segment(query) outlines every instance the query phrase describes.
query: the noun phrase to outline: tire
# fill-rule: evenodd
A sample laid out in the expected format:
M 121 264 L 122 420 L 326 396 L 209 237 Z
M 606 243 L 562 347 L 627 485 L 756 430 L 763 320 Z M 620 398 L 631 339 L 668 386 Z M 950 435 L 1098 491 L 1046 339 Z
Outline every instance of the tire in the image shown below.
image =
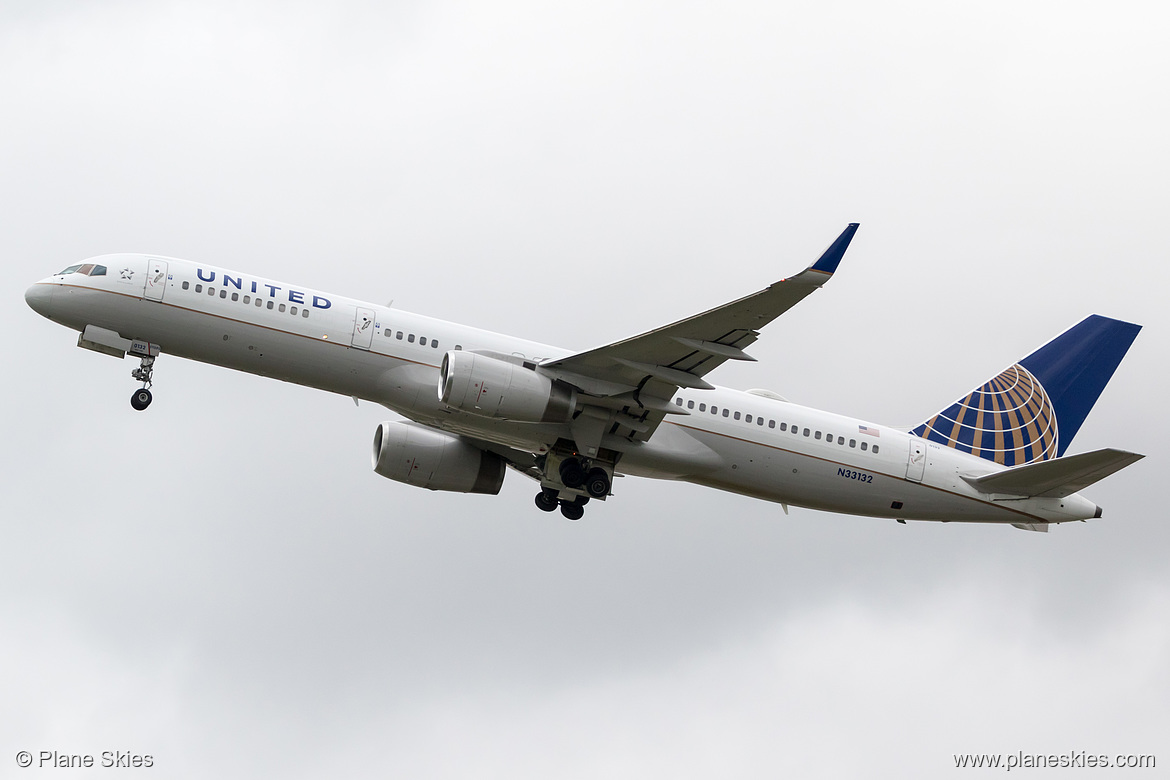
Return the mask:
M 592 497 L 597 498 L 601 498 L 605 496 L 609 493 L 610 485 L 610 479 L 604 470 L 600 468 L 594 468 L 589 471 L 585 484 L 586 492 Z
M 555 511 L 558 507 L 558 501 L 556 495 L 542 491 L 535 496 L 535 503 L 538 508 L 545 512 L 550 512 Z
M 569 458 L 561 462 L 559 469 L 559 473 L 562 482 L 567 488 L 574 489 L 580 488 L 585 481 L 586 477 L 586 473 L 579 460 L 575 458 Z
M 576 521 L 582 519 L 584 512 L 584 507 L 577 503 L 562 502 L 560 506 L 561 512 L 564 517 L 571 521 Z
M 138 411 L 144 410 L 152 403 L 152 395 L 150 391 L 146 389 L 141 389 L 134 392 L 131 398 L 131 404 L 132 408 Z

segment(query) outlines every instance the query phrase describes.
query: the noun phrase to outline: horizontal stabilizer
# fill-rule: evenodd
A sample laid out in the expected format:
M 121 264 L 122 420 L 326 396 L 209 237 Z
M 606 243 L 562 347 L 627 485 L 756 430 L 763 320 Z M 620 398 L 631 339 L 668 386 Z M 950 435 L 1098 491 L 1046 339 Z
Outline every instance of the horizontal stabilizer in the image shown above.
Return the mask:
M 1144 455 L 1113 449 L 1104 449 L 1045 461 L 1038 461 L 982 476 L 971 476 L 961 475 L 966 482 L 981 492 L 1030 497 L 1064 497 L 1075 493 L 1141 459 Z

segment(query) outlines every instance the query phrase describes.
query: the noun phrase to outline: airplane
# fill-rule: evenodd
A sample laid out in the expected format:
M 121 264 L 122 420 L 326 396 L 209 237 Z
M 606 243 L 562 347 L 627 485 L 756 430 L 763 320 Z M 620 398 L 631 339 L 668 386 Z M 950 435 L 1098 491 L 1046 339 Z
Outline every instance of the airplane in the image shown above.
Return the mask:
M 131 407 L 144 411 L 151 403 L 155 361 L 165 353 L 378 403 L 405 418 L 379 424 L 373 438 L 372 469 L 385 478 L 433 490 L 498 495 L 508 466 L 538 482 L 537 508 L 579 521 L 588 501 L 612 498 L 615 478 L 627 475 L 689 482 L 790 506 L 887 519 L 1008 524 L 1025 530 L 1046 532 L 1052 524 L 1102 517 L 1102 509 L 1078 492 L 1144 456 L 1115 448 L 1065 455 L 1073 438 L 1140 330 L 1140 326 L 1094 314 L 912 429 L 900 429 L 798 405 L 769 390 L 742 391 L 711 385 L 705 377 L 728 360 L 753 361 L 746 351 L 765 327 L 833 277 L 859 226 L 851 222 L 815 262 L 800 272 L 745 297 L 628 339 L 577 352 L 197 262 L 147 254 L 117 254 L 94 257 L 32 284 L 24 298 L 34 311 L 79 333 L 78 346 L 116 357 L 138 357 Z

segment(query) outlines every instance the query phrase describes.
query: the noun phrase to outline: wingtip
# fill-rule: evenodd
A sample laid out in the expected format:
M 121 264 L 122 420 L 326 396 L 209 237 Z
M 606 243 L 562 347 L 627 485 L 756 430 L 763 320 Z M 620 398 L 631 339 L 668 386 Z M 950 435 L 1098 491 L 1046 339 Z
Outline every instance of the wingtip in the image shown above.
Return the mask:
M 810 268 L 812 270 L 831 275 L 835 272 L 842 258 L 859 226 L 859 223 L 849 223 L 847 227 Z

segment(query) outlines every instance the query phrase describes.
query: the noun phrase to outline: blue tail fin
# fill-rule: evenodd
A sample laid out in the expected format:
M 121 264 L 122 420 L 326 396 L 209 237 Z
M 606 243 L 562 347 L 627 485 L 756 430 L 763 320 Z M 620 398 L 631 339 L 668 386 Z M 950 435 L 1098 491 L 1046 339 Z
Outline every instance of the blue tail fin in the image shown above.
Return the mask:
M 1062 456 L 1142 327 L 1094 314 L 911 431 L 914 435 L 1009 466 Z

